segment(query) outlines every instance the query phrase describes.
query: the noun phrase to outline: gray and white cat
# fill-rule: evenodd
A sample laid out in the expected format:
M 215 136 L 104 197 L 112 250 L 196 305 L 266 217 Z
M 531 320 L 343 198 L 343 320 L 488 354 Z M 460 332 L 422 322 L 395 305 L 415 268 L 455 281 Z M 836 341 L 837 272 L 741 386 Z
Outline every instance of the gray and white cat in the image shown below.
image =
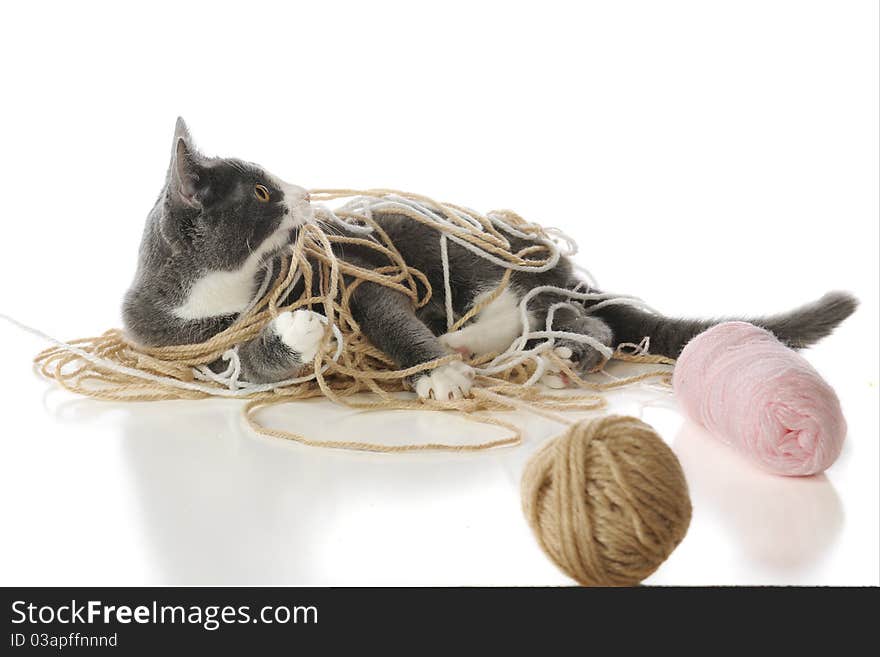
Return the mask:
M 143 345 L 158 346 L 203 341 L 229 326 L 246 307 L 260 283 L 264 264 L 292 242 L 300 225 L 315 221 L 307 190 L 287 183 L 254 164 L 243 160 L 203 156 L 195 147 L 183 119 L 177 119 L 171 161 L 163 189 L 147 219 L 136 274 L 123 302 L 123 318 L 128 335 Z M 353 314 L 367 337 L 403 369 L 441 357 L 453 350 L 482 354 L 505 350 L 522 330 L 517 306 L 525 294 L 536 286 L 550 285 L 571 289 L 580 284 L 569 261 L 563 258 L 554 269 L 540 273 L 514 271 L 509 288 L 459 331 L 447 334 L 443 274 L 436 231 L 399 214 L 374 215 L 407 262 L 427 275 L 433 289 L 432 302 L 417 311 L 403 294 L 369 282 L 359 285 L 350 301 Z M 586 312 L 589 304 L 557 310 L 552 328 L 590 336 L 607 346 L 649 338 L 652 352 L 676 358 L 689 339 L 720 320 L 673 319 L 628 306 L 613 305 Z M 254 339 L 239 348 L 243 378 L 252 382 L 271 382 L 293 377 L 315 357 L 324 326 L 311 310 L 282 313 Z M 795 311 L 750 321 L 771 331 L 791 347 L 805 347 L 827 335 L 856 308 L 857 302 L 850 294 L 835 292 Z M 460 316 L 499 282 L 505 270 L 450 241 L 449 250 L 453 312 Z M 459 398 L 467 394 L 474 378 L 469 366 L 456 361 L 419 376 L 412 385 L 420 397 Z M 585 372 L 601 362 L 602 354 L 583 342 L 557 339 L 558 353 L 567 356 L 577 370 Z M 387 265 L 373 250 L 347 245 L 335 247 L 340 258 L 366 268 Z M 562 299 L 561 295 L 539 294 L 528 305 L 530 323 L 543 327 L 549 307 Z M 528 244 L 512 237 L 515 251 Z M 302 283 L 290 293 L 294 299 L 302 293 Z

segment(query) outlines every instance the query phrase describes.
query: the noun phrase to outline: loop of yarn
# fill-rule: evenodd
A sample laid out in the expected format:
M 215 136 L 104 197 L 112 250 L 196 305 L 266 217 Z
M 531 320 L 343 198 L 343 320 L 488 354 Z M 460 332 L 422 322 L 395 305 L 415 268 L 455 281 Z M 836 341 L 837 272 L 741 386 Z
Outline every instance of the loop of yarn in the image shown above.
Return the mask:
M 817 474 L 828 468 L 839 456 L 847 429 L 838 398 L 831 387 L 801 355 L 781 343 L 769 331 L 745 322 L 726 322 L 701 333 L 686 345 L 674 369 L 673 382 L 675 394 L 688 416 L 725 442 L 731 445 L 763 469 L 776 474 L 793 476 Z
M 580 422 L 542 447 L 527 464 L 522 480 L 522 500 L 524 513 L 542 549 L 565 572 L 584 586 L 635 586 L 655 571 L 685 536 L 691 517 L 691 504 L 683 472 L 676 456 L 650 426 L 634 417 L 608 416 L 596 420 Z

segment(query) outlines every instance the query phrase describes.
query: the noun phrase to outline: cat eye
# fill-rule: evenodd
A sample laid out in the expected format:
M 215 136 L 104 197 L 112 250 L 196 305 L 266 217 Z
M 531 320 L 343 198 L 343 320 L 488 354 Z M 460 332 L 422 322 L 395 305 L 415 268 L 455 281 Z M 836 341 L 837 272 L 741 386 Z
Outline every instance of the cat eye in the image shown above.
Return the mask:
M 270 200 L 270 194 L 268 189 L 264 185 L 260 184 L 256 184 L 254 188 L 254 193 L 256 198 L 261 202 L 265 203 Z

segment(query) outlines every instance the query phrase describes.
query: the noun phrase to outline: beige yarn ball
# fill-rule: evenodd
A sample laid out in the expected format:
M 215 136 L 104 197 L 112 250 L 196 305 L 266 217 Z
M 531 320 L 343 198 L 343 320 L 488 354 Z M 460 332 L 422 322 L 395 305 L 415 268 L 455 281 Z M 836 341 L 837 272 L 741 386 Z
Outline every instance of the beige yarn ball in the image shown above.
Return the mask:
M 677 457 L 649 425 L 633 417 L 608 416 L 592 421 L 582 421 L 546 444 L 529 460 L 522 479 L 522 502 L 525 515 L 543 550 L 567 574 L 584 586 L 635 586 L 655 571 L 685 536 L 691 517 L 691 504 L 684 475 Z

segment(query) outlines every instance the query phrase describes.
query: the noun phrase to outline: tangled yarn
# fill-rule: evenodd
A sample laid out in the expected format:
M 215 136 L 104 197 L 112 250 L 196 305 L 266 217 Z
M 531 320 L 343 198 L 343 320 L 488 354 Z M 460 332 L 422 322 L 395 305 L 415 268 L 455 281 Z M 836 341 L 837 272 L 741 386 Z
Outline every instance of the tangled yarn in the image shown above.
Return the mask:
M 544 327 L 530 327 L 525 306 L 536 294 L 551 293 L 566 300 L 553 307 L 590 300 L 594 309 L 610 304 L 645 305 L 634 297 L 544 286 L 533 289 L 520 303 L 522 332 L 505 351 L 468 359 L 477 376 L 471 398 L 459 400 L 419 400 L 400 396 L 412 375 L 462 357 L 456 353 L 402 371 L 368 340 L 352 315 L 350 301 L 355 288 L 367 280 L 406 295 L 416 309 L 425 305 L 434 293 L 425 275 L 407 263 L 373 215 L 392 212 L 436 229 L 445 277 L 448 330 L 458 330 L 507 288 L 513 271 L 545 272 L 576 251 L 575 243 L 557 230 L 529 222 L 508 209 L 483 214 L 454 204 L 437 202 L 424 196 L 391 190 L 322 189 L 310 192 L 317 222 L 304 225 L 280 265 L 270 262 L 252 302 L 230 327 L 201 343 L 154 347 L 134 344 L 117 328 L 98 336 L 63 342 L 9 318 L 14 323 L 54 343 L 35 358 L 40 372 L 70 391 L 95 398 L 115 401 L 197 399 L 213 396 L 248 400 L 242 411 L 247 425 L 258 433 L 320 447 L 389 452 L 424 450 L 471 451 L 520 443 L 522 430 L 486 411 L 530 410 L 549 417 L 556 410 L 599 410 L 606 406 L 602 391 L 652 379 L 667 383 L 671 374 L 667 366 L 624 378 L 598 381 L 581 378 L 555 353 L 551 311 Z M 352 408 L 367 410 L 420 409 L 461 411 L 467 419 L 505 429 L 507 436 L 472 444 L 423 443 L 391 446 L 342 437 L 317 439 L 261 424 L 257 414 L 266 406 L 321 396 Z M 239 345 L 253 338 L 281 312 L 318 306 L 323 312 L 328 326 L 322 347 L 311 367 L 298 378 L 267 384 L 254 384 L 240 379 Z M 507 269 L 497 288 L 461 317 L 454 317 L 450 306 L 448 241 Z M 669 366 L 672 361 L 636 345 L 618 345 L 616 351 L 586 335 L 565 335 L 597 348 L 604 357 Z M 371 269 L 360 268 L 336 256 L 333 245 L 356 244 L 382 255 L 387 265 Z M 535 385 L 552 365 L 582 390 L 575 395 L 553 395 Z M 529 245 L 518 251 L 511 246 L 510 235 L 526 240 Z M 223 358 L 227 369 L 218 373 L 208 365 Z M 288 298 L 299 282 L 304 292 L 297 298 Z M 335 209 L 325 203 L 346 201 Z
M 568 431 L 544 445 L 530 460 L 523 475 L 521 490 L 524 513 L 542 549 L 565 572 L 584 586 L 629 586 L 637 584 L 655 571 L 685 536 L 691 517 L 691 504 L 683 472 L 677 458 L 650 426 L 633 417 L 608 416 L 595 420 L 576 423 Z
M 768 331 L 745 322 L 726 322 L 704 332 L 686 344 L 672 375 L 675 394 L 688 416 L 725 442 L 730 444 L 763 469 L 781 475 L 809 475 L 821 472 L 830 466 L 840 454 L 847 429 L 838 398 L 831 387 L 802 356 L 781 343 Z

